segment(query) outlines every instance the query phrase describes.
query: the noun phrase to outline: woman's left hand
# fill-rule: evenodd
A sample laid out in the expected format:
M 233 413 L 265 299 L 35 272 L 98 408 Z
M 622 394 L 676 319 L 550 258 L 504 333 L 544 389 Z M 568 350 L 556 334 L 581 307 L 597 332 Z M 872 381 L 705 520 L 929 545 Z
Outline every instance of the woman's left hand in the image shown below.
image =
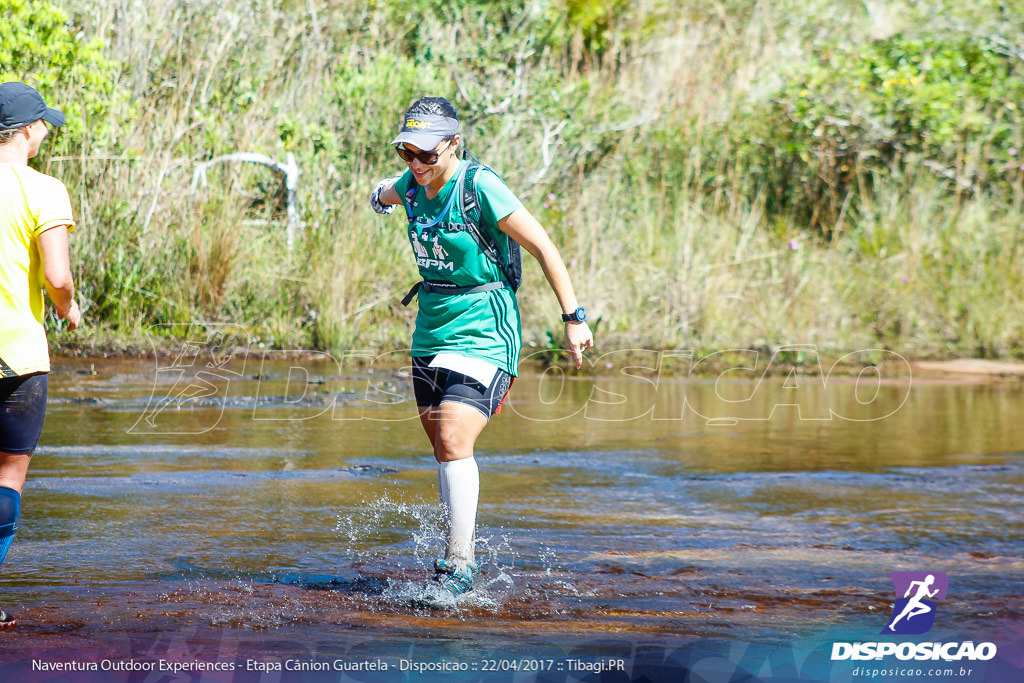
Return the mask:
M 565 333 L 566 347 L 568 351 L 576 369 L 582 368 L 583 352 L 593 347 L 593 335 L 589 327 L 586 322 L 565 322 Z

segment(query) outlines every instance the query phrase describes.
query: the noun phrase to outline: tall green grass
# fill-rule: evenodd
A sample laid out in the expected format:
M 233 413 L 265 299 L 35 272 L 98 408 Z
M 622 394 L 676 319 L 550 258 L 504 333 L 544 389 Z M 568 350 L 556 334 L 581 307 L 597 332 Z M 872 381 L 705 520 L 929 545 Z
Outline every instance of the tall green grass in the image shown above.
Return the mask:
M 105 145 L 56 146 L 44 169 L 68 182 L 81 222 L 73 243 L 76 273 L 90 331 L 81 337 L 98 349 L 140 343 L 150 328 L 167 323 L 231 322 L 249 331 L 251 342 L 284 349 L 393 349 L 407 345 L 415 313 L 397 302 L 416 277 L 401 217 L 373 215 L 365 200 L 375 181 L 404 167 L 387 146 L 405 108 L 420 94 L 444 94 L 460 108 L 469 148 L 504 177 L 549 230 L 569 265 L 579 296 L 596 323 L 599 353 L 622 348 L 761 348 L 802 342 L 838 352 L 881 346 L 914 356 L 1021 356 L 1022 202 L 998 193 L 954 191 L 950 180 L 920 164 L 866 170 L 863 193 L 835 212 L 826 231 L 800 205 L 781 210 L 763 171 L 736 161 L 744 141 L 726 133 L 742 129 L 751 104 L 766 100 L 794 62 L 814 60 L 815 46 L 839 32 L 848 45 L 928 25 L 918 3 L 729 0 L 717 3 L 630 2 L 356 2 L 352 0 L 153 1 L 59 0 L 77 31 L 103 41 L 105 57 L 119 66 L 115 86 L 131 105 L 112 108 L 103 121 L 72 119 L 68 127 L 111 129 Z M 224 165 L 211 168 L 205 190 L 191 187 L 196 163 L 241 150 L 281 159 L 294 152 L 302 171 L 298 201 L 304 227 L 289 251 L 281 181 L 264 167 Z M 528 261 L 521 299 L 527 350 L 561 343 L 556 303 L 537 266 Z M 47 96 L 59 104 L 82 94 L 58 88 Z M 984 17 L 997 10 L 978 2 Z

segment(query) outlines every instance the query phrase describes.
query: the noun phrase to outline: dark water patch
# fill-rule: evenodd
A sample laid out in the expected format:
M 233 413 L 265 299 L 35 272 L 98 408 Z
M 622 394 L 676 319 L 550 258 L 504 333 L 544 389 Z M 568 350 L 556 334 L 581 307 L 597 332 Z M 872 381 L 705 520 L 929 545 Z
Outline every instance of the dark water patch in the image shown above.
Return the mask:
M 210 410 L 247 411 L 295 411 L 299 413 L 294 419 L 303 419 L 302 412 L 314 409 L 320 410 L 334 406 L 342 406 L 364 402 L 364 395 L 351 392 L 339 392 L 311 391 L 298 396 L 290 395 L 215 395 L 207 397 L 185 397 L 177 400 L 164 397 L 156 401 L 144 398 L 127 398 L 122 400 L 102 399 L 104 407 L 112 411 L 137 411 L 144 414 L 154 428 L 166 415 L 181 412 Z M 139 428 L 140 432 L 145 433 L 145 429 Z
M 215 566 L 199 566 L 188 558 L 182 557 L 169 560 L 172 569 L 150 574 L 148 578 L 159 581 L 170 582 L 177 581 L 219 583 L 229 582 L 240 585 L 249 584 L 277 584 L 315 591 L 332 591 L 370 595 L 380 595 L 384 591 L 386 584 L 381 578 L 356 576 L 349 578 L 325 574 L 312 574 L 286 573 L 267 571 L 237 571 Z
M 282 454 L 281 450 L 267 447 L 252 448 L 233 446 L 180 443 L 169 444 L 150 443 L 136 444 L 82 445 L 40 445 L 35 454 L 42 458 L 51 457 L 58 458 L 63 466 L 80 461 L 85 461 L 91 466 L 101 464 L 118 463 L 129 467 L 133 463 L 150 461 L 168 463 L 179 461 L 190 462 L 233 459 L 260 462 L 270 457 L 280 458 L 284 455 L 300 456 L 309 452 L 300 450 Z
M 62 397 L 58 396 L 56 397 L 48 398 L 48 404 L 55 405 L 67 404 L 68 405 L 91 405 L 96 406 L 113 404 L 112 400 L 107 398 L 91 397 Z
M 369 595 L 380 595 L 384 593 L 387 585 L 385 581 L 378 577 L 364 577 L 358 576 L 351 579 L 344 579 L 322 575 L 305 576 L 292 574 L 274 575 L 274 582 L 286 585 L 296 586 L 307 590 L 322 591 L 336 591 Z
M 678 468 L 677 464 L 667 458 L 658 450 L 622 450 L 576 451 L 552 450 L 512 455 L 500 453 L 483 453 L 478 456 L 482 466 L 493 472 L 516 472 L 523 468 L 535 468 L 539 470 L 561 470 L 567 472 L 578 472 L 583 471 L 609 477 L 641 478 L 652 474 L 669 465 Z
M 184 471 L 137 474 L 129 476 L 67 477 L 49 477 L 36 480 L 32 488 L 60 491 L 83 495 L 125 495 L 147 490 L 163 490 L 178 494 L 196 491 L 213 487 L 232 487 L 254 483 L 281 482 L 315 482 L 341 480 L 361 476 L 376 476 L 398 472 L 394 469 L 374 468 L 361 465 L 330 470 L 240 471 Z

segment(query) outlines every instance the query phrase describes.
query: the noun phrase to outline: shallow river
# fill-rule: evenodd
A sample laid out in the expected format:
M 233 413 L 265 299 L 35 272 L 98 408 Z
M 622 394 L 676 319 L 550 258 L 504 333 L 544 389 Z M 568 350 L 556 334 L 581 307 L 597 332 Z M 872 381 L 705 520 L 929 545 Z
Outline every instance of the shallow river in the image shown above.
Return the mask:
M 762 379 L 763 364 L 697 377 L 657 353 L 606 357 L 587 373 L 569 376 L 526 363 L 508 402 L 477 443 L 482 483 L 477 552 L 486 572 L 477 599 L 435 612 L 411 607 L 438 549 L 434 468 L 398 355 L 378 359 L 233 355 L 198 348 L 199 355 L 163 360 L 63 360 L 55 362 L 46 427 L 25 488 L 22 527 L 0 575 L 0 606 L 17 614 L 20 624 L 0 634 L 0 680 L 16 680 L 59 680 L 378 681 L 864 680 L 852 660 L 833 661 L 835 642 L 904 641 L 879 634 L 893 615 L 893 572 L 942 572 L 950 582 L 927 633 L 902 640 L 993 642 L 999 654 L 988 660 L 947 664 L 976 670 L 957 681 L 1021 680 L 1024 558 L 1024 388 L 1019 381 L 965 382 L 915 376 L 897 361 L 827 381 L 808 373 Z M 883 680 L 919 680 L 914 673 Z

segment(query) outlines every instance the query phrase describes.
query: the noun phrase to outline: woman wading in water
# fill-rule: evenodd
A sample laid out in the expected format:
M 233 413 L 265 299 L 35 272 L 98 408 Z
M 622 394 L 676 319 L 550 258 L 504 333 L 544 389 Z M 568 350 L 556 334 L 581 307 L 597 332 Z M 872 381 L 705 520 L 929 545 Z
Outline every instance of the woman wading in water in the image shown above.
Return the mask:
M 538 260 L 563 312 L 566 345 L 576 369 L 582 366 L 582 352 L 593 345 L 593 337 L 561 256 L 542 226 L 492 170 L 457 157 L 461 139 L 456 111 L 444 97 L 423 97 L 406 111 L 400 133 L 391 143 L 409 168 L 398 178 L 382 180 L 371 194 L 371 206 L 379 213 L 389 214 L 401 203 L 408 217 L 408 235 L 421 278 L 403 303 L 418 295 L 418 312 L 412 343 L 413 384 L 420 420 L 437 460 L 439 493 L 445 525 L 445 554 L 435 562 L 435 580 L 454 597 L 474 590 L 478 569 L 474 555 L 476 516 L 479 493 L 479 474 L 473 445 L 493 414 L 498 412 L 517 373 L 521 336 L 520 315 L 515 294 L 519 281 L 519 246 Z

